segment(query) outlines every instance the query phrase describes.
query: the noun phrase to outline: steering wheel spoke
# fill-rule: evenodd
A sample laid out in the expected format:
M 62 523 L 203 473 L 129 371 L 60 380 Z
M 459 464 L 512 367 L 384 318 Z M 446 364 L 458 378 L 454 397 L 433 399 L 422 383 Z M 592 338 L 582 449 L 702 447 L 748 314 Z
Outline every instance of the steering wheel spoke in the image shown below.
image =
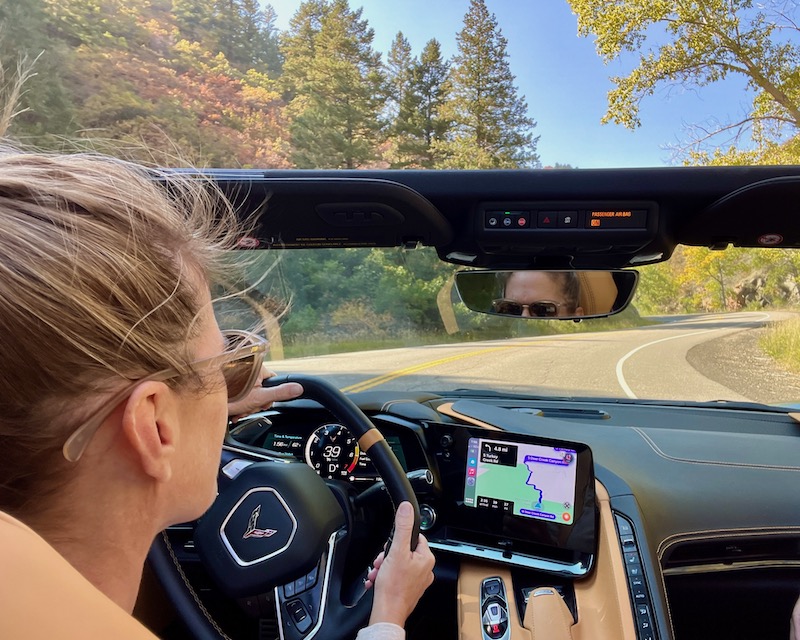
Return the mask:
M 372 606 L 372 591 L 364 588 L 363 580 L 352 582 L 343 581 L 343 566 L 348 560 L 352 537 L 343 529 L 332 534 L 328 542 L 328 547 L 314 570 L 291 583 L 275 588 L 275 599 L 279 623 L 282 629 L 284 640 L 310 640 L 314 638 L 340 637 L 346 629 L 348 635 L 352 635 L 368 616 Z

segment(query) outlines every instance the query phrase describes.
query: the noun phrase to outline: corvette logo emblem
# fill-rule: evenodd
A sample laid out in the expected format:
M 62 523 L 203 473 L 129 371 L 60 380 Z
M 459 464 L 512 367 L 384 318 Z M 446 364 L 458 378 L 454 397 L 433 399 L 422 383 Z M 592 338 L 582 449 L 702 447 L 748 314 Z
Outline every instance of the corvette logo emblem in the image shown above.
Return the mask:
M 258 505 L 253 511 L 250 516 L 248 525 L 242 539 L 253 538 L 265 538 L 270 537 L 278 531 L 274 529 L 263 529 L 257 528 L 257 521 L 260 514 L 261 505 Z

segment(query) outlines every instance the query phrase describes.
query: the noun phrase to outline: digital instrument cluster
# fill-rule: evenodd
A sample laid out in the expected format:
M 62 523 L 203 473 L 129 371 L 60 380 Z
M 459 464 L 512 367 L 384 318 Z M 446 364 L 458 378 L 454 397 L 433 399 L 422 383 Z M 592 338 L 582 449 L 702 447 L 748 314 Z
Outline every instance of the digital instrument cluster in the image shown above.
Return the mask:
M 321 424 L 312 430 L 294 425 L 288 426 L 273 425 L 266 434 L 262 446 L 268 451 L 302 460 L 316 471 L 322 478 L 358 482 L 375 482 L 379 477 L 367 453 L 361 450 L 357 440 L 345 426 L 334 422 Z M 406 453 L 400 436 L 395 434 L 384 434 L 387 442 L 395 454 L 404 470 L 408 470 Z

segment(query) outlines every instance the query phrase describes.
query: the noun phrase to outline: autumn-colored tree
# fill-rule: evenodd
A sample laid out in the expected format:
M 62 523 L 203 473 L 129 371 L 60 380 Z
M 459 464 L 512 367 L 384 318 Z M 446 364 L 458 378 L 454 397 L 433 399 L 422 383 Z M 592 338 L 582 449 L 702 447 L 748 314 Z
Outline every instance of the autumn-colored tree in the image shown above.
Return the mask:
M 534 166 L 538 161 L 536 146 L 538 139 L 531 134 L 536 122 L 528 116 L 526 100 L 518 94 L 508 60 L 507 42 L 498 25 L 496 17 L 488 11 L 484 0 L 471 0 L 462 29 L 457 36 L 458 52 L 454 58 L 450 77 L 452 94 L 442 110 L 444 118 L 452 122 L 454 126 L 446 139 L 433 146 L 443 156 L 439 166 L 453 168 L 514 168 Z
M 608 110 L 602 120 L 634 128 L 640 125 L 639 104 L 659 88 L 676 84 L 688 89 L 696 89 L 737 76 L 745 80 L 753 96 L 748 112 L 738 119 L 715 126 L 694 128 L 691 161 L 707 163 L 798 162 L 798 143 L 793 141 L 800 127 L 800 47 L 797 43 L 800 32 L 796 18 L 797 4 L 774 0 L 756 4 L 749 0 L 699 0 L 688 2 L 656 2 L 645 0 L 568 0 L 577 17 L 579 34 L 594 37 L 598 53 L 607 64 L 631 53 L 638 56 L 638 65 L 628 75 L 611 77 L 614 86 L 608 96 Z M 705 152 L 702 144 L 721 135 L 734 142 L 722 151 Z M 756 149 L 738 158 L 739 150 L 751 142 L 740 138 L 749 128 Z

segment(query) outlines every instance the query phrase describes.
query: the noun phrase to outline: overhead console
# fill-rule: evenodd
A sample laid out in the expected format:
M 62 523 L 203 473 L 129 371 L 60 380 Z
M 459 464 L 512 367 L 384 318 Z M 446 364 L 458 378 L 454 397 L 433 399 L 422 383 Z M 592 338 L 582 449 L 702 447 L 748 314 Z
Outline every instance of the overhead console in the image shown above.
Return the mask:
M 597 547 L 597 513 L 592 455 L 588 446 L 578 443 L 484 429 L 443 424 L 432 424 L 425 427 L 432 432 L 430 441 L 438 443 L 435 454 L 442 490 L 442 500 L 435 505 L 421 504 L 427 536 L 432 548 L 465 556 L 489 560 L 575 578 L 588 574 L 592 568 Z
M 241 244 L 243 249 L 270 248 L 293 249 L 365 247 L 403 247 L 412 248 L 446 244 L 453 238 L 450 224 L 428 200 L 412 188 L 390 180 L 361 177 L 326 177 L 303 171 L 279 172 L 266 176 L 217 170 L 209 173 L 238 209 L 249 215 L 258 214 L 255 232 Z
M 477 208 L 473 220 L 475 242 L 486 257 L 454 254 L 447 257 L 452 261 L 477 266 L 488 261 L 497 266 L 498 260 L 507 262 L 509 266 L 528 266 L 537 264 L 566 267 L 626 264 L 632 256 L 637 255 L 656 238 L 659 227 L 659 213 L 657 203 L 649 201 L 497 201 L 481 203 Z M 640 262 L 648 262 L 652 258 L 645 256 Z

